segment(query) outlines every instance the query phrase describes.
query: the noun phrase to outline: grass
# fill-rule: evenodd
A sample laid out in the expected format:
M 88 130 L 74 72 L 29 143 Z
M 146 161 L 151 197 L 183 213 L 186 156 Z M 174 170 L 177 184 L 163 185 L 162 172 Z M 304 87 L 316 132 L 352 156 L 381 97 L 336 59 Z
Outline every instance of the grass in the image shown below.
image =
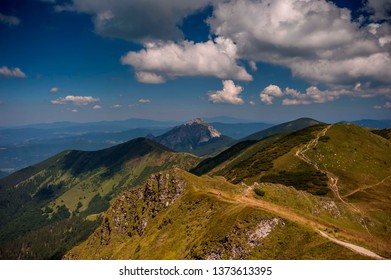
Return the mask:
M 187 154 L 174 153 L 157 144 L 145 139 L 147 147 L 130 147 L 128 143 L 97 152 L 82 152 L 72 151 L 62 153 L 36 166 L 21 171 L 14 176 L 8 177 L 0 181 L 0 247 L 16 244 L 22 246 L 23 242 L 14 243 L 15 240 L 29 240 L 29 234 L 63 220 L 66 221 L 79 216 L 84 217 L 105 211 L 110 205 L 111 200 L 124 190 L 133 188 L 143 181 L 151 174 L 158 171 L 177 166 L 187 169 L 194 167 L 200 161 L 197 157 Z M 15 253 L 24 249 L 15 245 L 14 249 Z M 3 252 L 3 257 L 7 259 L 7 255 Z M 119 158 L 115 159 L 118 154 L 122 154 Z M 23 179 L 17 181 L 16 176 Z M 31 255 L 40 256 L 36 252 Z M 109 166 L 112 162 L 116 166 Z M 11 185 L 17 183 L 17 187 Z M 47 249 L 52 250 L 52 246 Z
M 358 259 L 362 257 L 337 245 L 331 243 L 309 228 L 279 217 L 275 215 L 247 205 L 234 202 L 236 198 L 240 196 L 247 187 L 231 184 L 220 178 L 212 178 L 207 176 L 197 177 L 180 170 L 163 172 L 163 177 L 168 174 L 168 190 L 176 187 L 169 183 L 174 176 L 186 185 L 184 193 L 170 207 L 162 209 L 154 217 L 150 216 L 150 210 L 159 207 L 159 201 L 152 198 L 159 195 L 163 188 L 155 189 L 150 199 L 139 205 L 137 192 L 145 192 L 145 186 L 133 191 L 122 194 L 104 216 L 105 221 L 88 240 L 73 249 L 67 254 L 65 258 L 88 259 L 209 259 L 323 259 Z M 274 219 L 278 222 L 265 238 L 256 238 L 251 244 L 249 237 L 260 225 Z M 128 230 L 138 226 L 132 222 L 136 214 L 138 221 L 149 219 L 144 232 L 129 235 Z M 102 244 L 102 232 L 109 242 Z M 141 205 L 148 205 L 143 213 Z M 157 182 L 149 182 L 151 186 L 156 186 Z M 270 197 L 268 188 L 265 196 Z

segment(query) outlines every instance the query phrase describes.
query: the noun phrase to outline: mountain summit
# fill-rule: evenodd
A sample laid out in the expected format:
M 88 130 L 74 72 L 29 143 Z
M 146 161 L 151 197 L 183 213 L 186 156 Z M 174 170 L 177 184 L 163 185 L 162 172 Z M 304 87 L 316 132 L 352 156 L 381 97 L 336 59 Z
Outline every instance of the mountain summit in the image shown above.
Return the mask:
M 224 135 L 212 126 L 200 118 L 195 118 L 182 125 L 174 127 L 174 128 L 166 133 L 155 138 L 156 141 L 176 151 L 189 152 L 198 155 L 204 155 L 214 151 L 219 150 L 230 145 L 234 140 L 229 137 Z

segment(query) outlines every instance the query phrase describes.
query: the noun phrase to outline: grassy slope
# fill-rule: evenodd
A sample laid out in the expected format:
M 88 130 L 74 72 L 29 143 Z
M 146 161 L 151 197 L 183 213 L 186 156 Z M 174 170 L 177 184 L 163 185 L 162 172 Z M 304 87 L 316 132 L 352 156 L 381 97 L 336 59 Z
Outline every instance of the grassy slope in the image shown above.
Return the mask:
M 272 203 L 256 198 L 248 188 L 240 185 L 233 185 L 218 177 L 197 177 L 179 169 L 161 173 L 159 178 L 166 178 L 167 185 L 158 184 L 159 179 L 150 179 L 146 185 L 137 190 L 124 193 L 114 202 L 112 207 L 105 214 L 103 223 L 88 240 L 73 249 L 65 256 L 69 259 L 209 259 L 352 259 L 359 259 L 363 257 L 325 239 L 315 232 L 310 222 L 302 222 L 308 219 L 297 216 L 291 211 Z M 184 186 L 184 191 L 175 202 L 170 201 L 168 208 L 164 207 L 167 198 L 160 199 L 163 193 L 171 193 L 177 191 L 179 186 Z M 267 228 L 267 223 L 271 227 L 268 236 L 255 235 Z M 146 219 L 148 221 L 146 227 L 140 227 Z M 176 184 L 171 183 L 174 178 Z
M 377 135 L 371 133 L 368 130 L 355 125 L 343 124 L 339 124 L 331 127 L 326 134 L 326 142 L 320 141 L 314 150 L 307 153 L 311 158 L 318 162 L 320 168 L 330 171 L 339 178 L 338 185 L 340 195 L 344 200 L 360 210 L 371 234 L 386 241 L 391 237 L 391 196 L 390 192 L 391 176 L 391 145 L 389 141 Z
M 295 148 L 304 144 L 316 137 L 317 133 L 326 127 L 325 125 L 316 125 L 293 133 L 287 134 L 281 134 L 266 138 L 244 149 L 227 160 L 220 163 L 210 170 L 208 174 L 213 175 L 220 175 L 225 177 L 231 182 L 236 183 L 243 182 L 249 184 L 256 182 L 262 182 L 279 183 L 293 186 L 300 190 L 305 190 L 314 194 L 325 194 L 328 192 L 327 183 L 327 176 L 319 172 L 311 166 L 294 156 Z
M 310 118 L 299 118 L 299 119 L 292 121 L 284 123 L 271 127 L 250 135 L 240 140 L 240 141 L 251 140 L 260 140 L 266 137 L 268 137 L 276 134 L 293 132 L 294 131 L 300 130 L 307 127 L 319 124 L 321 124 L 322 123 L 318 121 Z
M 389 190 L 391 179 L 391 146 L 389 141 L 358 126 L 349 124 L 337 124 L 328 129 L 326 135 L 320 138 L 316 146 L 305 153 L 312 161 L 317 163 L 321 170 L 320 173 L 312 166 L 295 156 L 297 150 L 316 137 L 327 126 L 315 126 L 275 139 L 266 139 L 243 150 L 231 158 L 221 162 L 209 170 L 209 175 L 222 175 L 232 182 L 243 182 L 250 185 L 256 182 L 271 182 L 294 186 L 297 190 L 306 190 L 312 193 L 317 193 L 317 190 L 327 190 L 327 181 L 326 172 L 330 172 L 339 178 L 338 183 L 339 193 L 347 204 L 343 203 L 329 190 L 325 198 L 333 200 L 329 203 L 314 207 L 305 207 L 297 201 L 300 197 L 286 199 L 288 191 L 276 190 L 276 185 L 270 184 L 263 184 L 269 194 L 265 199 L 269 199 L 271 194 L 276 203 L 299 209 L 311 209 L 316 212 L 323 208 L 328 208 L 327 204 L 340 206 L 340 218 L 331 220 L 327 218 L 330 222 L 343 228 L 348 228 L 357 231 L 354 235 L 362 240 L 366 238 L 375 240 L 371 246 L 380 250 L 389 252 L 389 240 L 391 229 L 391 196 Z M 247 168 L 261 159 L 265 162 L 271 159 L 272 165 L 258 165 L 262 167 L 249 172 Z M 308 187 L 308 180 L 317 183 L 319 188 Z M 272 154 L 276 148 L 278 152 L 286 149 L 287 153 L 279 153 L 278 158 Z M 237 180 L 237 174 L 245 174 Z M 313 196 L 305 194 L 306 199 Z M 363 225 L 368 228 L 369 234 Z M 302 137 L 306 135 L 312 137 Z
M 187 169 L 192 167 L 198 163 L 199 159 L 191 155 L 174 153 L 163 146 L 146 139 L 137 139 L 127 143 L 105 150 L 94 152 L 69 151 L 60 154 L 44 162 L 21 171 L 0 181 L 1 185 L 0 238 L 0 258 L 16 258 L 15 252 L 22 250 L 23 240 L 36 240 L 34 232 L 38 232 L 49 225 L 58 223 L 62 223 L 66 227 L 70 227 L 72 223 L 64 224 L 62 220 L 69 220 L 78 217 L 83 217 L 76 223 L 85 223 L 86 228 L 91 228 L 89 220 L 86 216 L 104 211 L 109 207 L 110 200 L 123 190 L 134 187 L 142 182 L 151 174 L 155 172 L 177 166 Z M 41 254 L 35 253 L 20 257 L 49 258 L 53 255 L 52 249 Z M 15 247 L 9 256 L 9 248 Z

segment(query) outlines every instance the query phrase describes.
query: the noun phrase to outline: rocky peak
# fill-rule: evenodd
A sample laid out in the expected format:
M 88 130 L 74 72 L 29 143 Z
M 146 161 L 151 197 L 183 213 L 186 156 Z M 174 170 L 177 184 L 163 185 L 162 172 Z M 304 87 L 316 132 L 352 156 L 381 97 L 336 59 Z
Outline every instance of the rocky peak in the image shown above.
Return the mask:
M 206 125 L 204 124 L 208 125 L 207 124 L 205 121 L 204 122 L 202 118 L 195 118 L 191 120 L 184 124 L 187 125 L 197 124 Z
M 196 118 L 187 122 L 185 125 L 190 125 L 188 126 L 196 125 L 200 125 L 206 128 L 207 128 L 207 134 L 209 134 L 209 139 L 205 140 L 207 141 L 211 138 L 216 138 L 221 136 L 222 134 L 216 129 L 212 126 L 206 122 L 201 118 Z M 199 141 L 202 142 L 206 142 L 204 141 Z

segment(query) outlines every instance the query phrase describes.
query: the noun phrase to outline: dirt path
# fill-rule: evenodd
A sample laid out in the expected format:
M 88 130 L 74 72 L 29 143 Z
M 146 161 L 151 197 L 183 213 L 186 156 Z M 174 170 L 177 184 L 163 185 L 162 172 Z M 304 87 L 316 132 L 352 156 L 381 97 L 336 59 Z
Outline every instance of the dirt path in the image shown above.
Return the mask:
M 362 255 L 365 255 L 375 259 L 384 259 L 384 258 L 371 251 L 359 246 L 353 244 L 338 240 L 339 239 L 334 238 L 319 230 L 318 232 L 324 237 L 335 243 L 345 247 Z
M 302 160 L 312 166 L 317 170 L 321 172 L 326 174 L 329 179 L 329 187 L 333 192 L 336 198 L 353 211 L 361 216 L 361 224 L 369 235 L 372 236 L 367 225 L 367 222 L 361 210 L 354 205 L 344 200 L 341 196 L 339 192 L 338 182 L 339 178 L 334 174 L 327 170 L 322 170 L 324 169 L 319 168 L 318 164 L 309 158 L 306 154 L 304 153 L 313 148 L 318 144 L 319 138 L 325 135 L 332 125 L 328 125 L 327 127 L 317 134 L 316 138 L 315 138 L 301 148 L 296 151 L 295 155 Z
M 230 197 L 225 195 L 224 192 L 220 193 L 219 198 L 220 199 L 230 203 L 236 203 L 261 209 L 286 219 L 309 227 L 317 231 L 320 235 L 337 244 L 345 247 L 359 254 L 376 259 L 383 259 L 382 257 L 367 249 L 354 244 L 342 241 L 334 237 L 327 235 L 323 230 L 334 227 L 326 222 L 318 220 L 314 217 L 296 213 L 291 209 L 263 200 L 252 198 L 252 191 L 256 185 L 249 186 L 245 185 L 246 189 L 244 189 L 242 194 L 235 197 Z M 322 172 L 328 175 L 330 187 L 337 198 L 339 200 L 348 207 L 361 214 L 360 210 L 346 201 L 340 196 L 338 188 L 338 177 L 330 172 L 320 169 L 317 163 L 313 161 L 304 153 L 316 146 L 320 137 L 325 135 L 331 125 L 329 125 L 318 134 L 316 138 L 297 150 L 295 155 L 321 172 Z M 350 234 L 346 233 L 346 237 L 349 238 Z M 367 230 L 369 232 L 364 223 L 364 226 Z
M 325 135 L 331 126 L 332 125 L 328 125 L 327 127 L 317 134 L 316 138 L 315 138 L 296 151 L 295 156 L 296 156 L 308 164 L 314 167 L 316 170 L 326 174 L 329 179 L 329 186 L 333 192 L 336 197 L 343 203 L 350 208 L 353 206 L 343 200 L 339 193 L 338 184 L 338 182 L 339 178 L 335 175 L 330 172 L 329 171 L 320 169 L 317 163 L 310 159 L 305 153 L 306 152 L 311 149 L 315 147 L 318 143 L 320 137 L 325 136 Z M 357 211 L 355 207 L 352 208 L 355 208 L 355 212 Z
M 313 148 L 318 144 L 319 138 L 325 135 L 332 125 L 328 125 L 327 127 L 317 134 L 316 138 L 315 138 L 301 148 L 296 151 L 295 156 L 296 156 L 307 163 L 312 166 L 317 170 L 327 175 L 329 179 L 329 187 L 333 192 L 336 198 L 349 208 L 354 212 L 359 214 L 361 217 L 361 223 L 369 235 L 371 234 L 367 226 L 365 217 L 359 208 L 352 204 L 344 200 L 341 196 L 339 192 L 338 182 L 339 178 L 334 174 L 327 170 L 322 170 L 324 169 L 319 168 L 318 164 L 309 158 L 306 154 L 304 153 Z
M 345 247 L 356 252 L 356 253 L 376 259 L 385 259 L 377 254 L 367 249 L 357 245 L 339 240 L 339 239 L 332 237 L 323 232 L 321 229 L 328 228 L 330 225 L 313 220 L 302 215 L 299 215 L 295 213 L 290 209 L 277 205 L 273 203 L 262 200 L 255 199 L 250 197 L 245 197 L 241 196 L 243 197 L 238 198 L 237 202 L 267 211 L 267 212 L 275 214 L 281 217 L 298 223 L 304 225 L 308 226 L 312 228 L 316 231 L 322 236 L 337 244 Z M 228 199 L 227 202 L 232 202 L 232 200 Z
M 373 188 L 382 184 L 387 180 L 391 178 L 391 174 L 390 176 L 388 176 L 382 180 L 375 184 L 367 186 L 368 185 L 359 188 L 343 196 L 345 198 L 354 194 L 360 191 L 362 191 L 368 189 Z

